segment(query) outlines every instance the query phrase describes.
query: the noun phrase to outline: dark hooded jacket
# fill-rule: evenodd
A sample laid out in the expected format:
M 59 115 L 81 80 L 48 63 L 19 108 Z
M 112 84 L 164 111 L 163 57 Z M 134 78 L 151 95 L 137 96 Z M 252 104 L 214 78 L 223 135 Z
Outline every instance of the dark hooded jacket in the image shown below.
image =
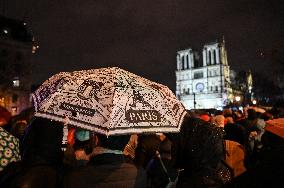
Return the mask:
M 223 141 L 223 129 L 202 120 L 190 117 L 186 117 L 183 124 L 181 128 L 180 135 L 176 140 L 174 150 L 176 154 L 175 161 L 176 159 L 176 167 L 179 169 L 184 169 L 180 174 L 178 178 L 177 187 L 184 187 L 213 188 L 219 187 L 225 183 L 231 180 L 233 174 L 231 170 L 225 162 L 225 150 Z
M 1 177 L 0 187 L 23 187 L 36 188 L 40 187 L 42 188 L 46 187 L 51 188 L 60 186 L 60 180 L 62 164 L 63 153 L 61 150 L 63 131 L 63 127 L 61 123 L 42 118 L 35 118 L 28 127 L 24 136 L 23 142 L 21 143 L 21 147 L 22 161 L 10 165 L 6 170 L 5 175 Z
M 112 188 L 116 187 L 131 188 L 145 188 L 147 181 L 146 173 L 142 167 L 137 167 L 131 160 L 127 158 L 123 155 L 122 151 L 129 139 L 129 136 L 112 136 L 106 137 L 101 135 L 97 135 L 99 142 L 99 147 L 108 152 L 99 153 L 95 153 L 87 165 L 76 168 L 71 169 L 64 175 L 64 179 L 63 183 L 65 188 L 75 188 L 79 187 L 90 188 L 96 187 L 101 188 Z

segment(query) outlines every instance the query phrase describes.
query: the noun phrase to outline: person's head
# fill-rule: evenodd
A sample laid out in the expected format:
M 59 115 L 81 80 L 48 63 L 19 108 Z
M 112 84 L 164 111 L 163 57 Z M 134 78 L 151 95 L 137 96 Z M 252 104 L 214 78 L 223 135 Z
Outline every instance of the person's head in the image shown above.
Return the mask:
M 18 138 L 19 139 L 21 139 L 24 134 L 25 130 L 27 126 L 27 121 L 25 120 L 20 120 L 16 121 L 12 126 L 11 133 L 12 134 Z
M 197 118 L 193 118 L 189 116 L 185 116 L 179 135 L 175 140 L 173 148 L 176 168 L 182 168 L 192 170 L 192 171 L 208 167 L 214 167 L 224 157 L 223 144 L 223 130 L 208 122 L 203 121 Z
M 215 114 L 215 116 L 219 115 L 223 115 L 223 111 L 219 110 L 216 110 L 214 114 Z
M 226 117 L 226 124 L 233 124 L 234 122 L 233 117 Z
M 244 115 L 242 111 L 240 110 L 238 110 L 234 112 L 233 115 L 234 120 L 240 120 L 244 118 Z
M 48 162 L 53 163 L 62 162 L 63 153 L 61 149 L 62 145 L 63 131 L 63 123 L 39 117 L 35 117 L 31 122 L 26 129 L 23 139 L 22 147 L 23 151 L 23 160 L 31 161 L 29 160 L 38 156 L 42 159 Z
M 112 150 L 118 150 L 123 151 L 130 138 L 130 135 L 118 135 L 108 136 L 108 137 L 104 135 L 98 134 L 97 135 L 98 141 L 97 145 L 104 148 Z
M 233 115 L 233 113 L 231 109 L 227 108 L 223 110 L 223 113 L 225 118 L 228 117 L 232 117 Z
M 217 115 L 213 118 L 212 119 L 212 123 L 214 123 L 217 127 L 221 127 L 224 128 L 225 122 L 225 117 L 222 115 Z
M 89 160 L 90 156 L 93 151 L 94 146 L 95 148 L 95 142 L 92 140 L 94 139 L 91 132 L 87 130 L 81 129 L 76 129 L 75 132 L 75 137 L 73 146 L 75 157 L 78 160 Z
M 247 113 L 248 116 L 246 117 L 250 120 L 253 120 L 257 118 L 257 114 L 255 110 L 253 109 L 249 109 L 248 108 Z

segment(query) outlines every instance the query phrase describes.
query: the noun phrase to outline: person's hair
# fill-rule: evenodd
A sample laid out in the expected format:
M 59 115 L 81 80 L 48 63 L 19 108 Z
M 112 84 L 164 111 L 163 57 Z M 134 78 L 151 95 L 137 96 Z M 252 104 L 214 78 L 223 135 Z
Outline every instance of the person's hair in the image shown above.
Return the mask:
M 73 145 L 74 152 L 75 151 L 80 150 L 80 149 L 84 150 L 87 155 L 91 154 L 93 150 L 94 146 L 91 141 L 92 140 L 80 141 L 77 139 L 75 139 L 75 141 Z
M 30 162 L 37 157 L 39 157 L 43 160 L 48 163 L 55 163 L 62 162 L 63 153 L 61 149 L 62 145 L 63 131 L 63 125 L 61 122 L 55 121 L 39 117 L 35 117 L 27 127 L 21 144 L 22 158 L 25 161 Z
M 98 134 L 97 136 L 99 140 L 99 144 L 98 145 L 105 148 L 113 150 L 120 150 L 122 151 L 128 142 L 130 138 L 130 135 L 118 135 L 110 136 L 108 137 L 104 135 Z
M 232 117 L 233 115 L 232 110 L 228 108 L 225 108 L 223 111 L 223 113 L 225 118 L 228 117 Z
M 13 124 L 12 123 L 11 134 L 13 135 L 19 139 L 20 141 L 21 139 L 24 134 L 25 130 L 27 126 L 27 121 L 25 120 L 18 120 L 18 121 Z
M 248 119 L 251 120 L 253 120 L 257 118 L 257 114 L 255 110 L 253 109 L 248 109 L 247 111 L 248 115 Z
M 216 110 L 214 114 L 215 116 L 219 115 L 223 115 L 223 111 L 219 110 Z
M 193 170 L 197 170 L 200 168 L 204 168 L 205 166 L 210 167 L 208 166 L 215 167 L 220 160 L 224 159 L 225 153 L 224 155 L 223 136 L 223 130 L 219 128 L 208 122 L 206 122 L 197 118 L 189 117 L 191 116 L 186 116 L 183 122 L 179 136 L 176 140 L 174 147 L 175 158 L 176 168 L 187 168 Z

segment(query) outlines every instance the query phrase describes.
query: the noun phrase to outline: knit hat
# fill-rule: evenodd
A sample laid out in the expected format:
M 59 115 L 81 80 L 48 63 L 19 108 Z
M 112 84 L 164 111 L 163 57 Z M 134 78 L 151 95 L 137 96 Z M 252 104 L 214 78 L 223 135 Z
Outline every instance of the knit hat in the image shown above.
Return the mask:
M 75 132 L 75 138 L 80 141 L 85 141 L 90 139 L 90 131 L 82 129 L 77 129 Z

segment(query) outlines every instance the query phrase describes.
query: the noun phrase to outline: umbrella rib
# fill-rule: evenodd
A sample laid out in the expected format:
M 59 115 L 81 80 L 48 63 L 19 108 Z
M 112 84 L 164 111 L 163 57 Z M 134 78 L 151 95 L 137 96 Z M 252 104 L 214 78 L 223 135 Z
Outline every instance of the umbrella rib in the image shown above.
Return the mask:
M 98 111 L 107 121 L 109 117 L 105 114 L 110 114 L 110 112 L 103 107 L 96 99 L 92 98 L 91 97 L 92 102 L 96 105 L 97 109 L 100 109 L 102 111 Z

